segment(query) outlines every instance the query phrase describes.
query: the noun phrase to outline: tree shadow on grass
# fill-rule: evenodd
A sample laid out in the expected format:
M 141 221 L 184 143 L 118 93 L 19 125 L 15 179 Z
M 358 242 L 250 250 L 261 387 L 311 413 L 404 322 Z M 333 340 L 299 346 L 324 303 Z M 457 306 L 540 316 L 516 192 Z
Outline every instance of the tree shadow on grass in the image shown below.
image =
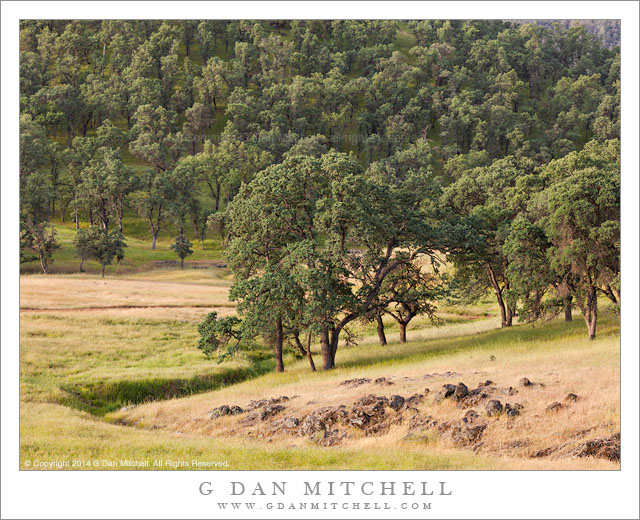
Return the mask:
M 503 352 L 512 349 L 526 349 L 542 343 L 564 340 L 586 339 L 586 328 L 581 318 L 568 323 L 558 319 L 549 323 L 532 325 L 528 324 L 492 330 L 468 336 L 426 340 L 415 342 L 419 347 L 413 347 L 412 352 L 407 352 L 407 347 L 412 348 L 411 342 L 405 344 L 395 343 L 385 346 L 371 346 L 370 353 L 341 361 L 339 349 L 337 362 L 338 368 L 351 369 L 393 364 L 415 363 L 422 360 L 426 361 L 444 355 L 451 355 L 459 352 L 473 350 L 479 352 L 487 352 L 487 355 Z M 605 315 L 599 322 L 598 339 L 619 334 L 619 321 L 614 315 Z

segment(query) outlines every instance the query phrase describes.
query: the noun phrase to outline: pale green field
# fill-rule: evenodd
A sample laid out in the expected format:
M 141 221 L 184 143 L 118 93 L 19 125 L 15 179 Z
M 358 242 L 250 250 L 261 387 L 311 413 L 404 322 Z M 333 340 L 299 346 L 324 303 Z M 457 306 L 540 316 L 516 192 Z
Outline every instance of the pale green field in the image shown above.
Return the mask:
M 532 448 L 569 439 L 577 429 L 593 427 L 593 437 L 619 431 L 619 326 L 616 317 L 604 310 L 596 341 L 588 341 L 581 318 L 568 325 L 561 321 L 536 326 L 524 325 L 501 331 L 490 300 L 474 309 L 443 308 L 443 326 L 435 327 L 421 319 L 410 325 L 407 344 L 396 343 L 397 330 L 390 322 L 386 333 L 391 343 L 384 348 L 376 344 L 373 326 L 358 324 L 359 346 L 339 349 L 336 371 L 311 373 L 305 359 L 298 359 L 290 348 L 285 355 L 286 373 L 276 375 L 269 351 L 257 349 L 220 364 L 205 358 L 195 347 L 197 340 L 196 324 L 209 309 L 234 311 L 225 298 L 230 279 L 223 269 L 161 269 L 114 277 L 104 281 L 92 275 L 22 276 L 21 349 L 21 466 L 27 461 L 116 459 L 227 460 L 229 469 L 618 469 L 618 464 L 598 459 L 531 459 L 526 451 L 503 448 L 526 435 Z M 486 450 L 477 454 L 430 438 L 422 442 L 403 442 L 400 428 L 382 437 L 356 438 L 336 447 L 321 447 L 306 437 L 251 439 L 230 420 L 217 428 L 205 413 L 222 403 L 243 405 L 251 399 L 282 395 L 298 395 L 301 412 L 309 401 L 317 406 L 342 403 L 374 391 L 366 386 L 351 391 L 339 386 L 341 380 L 360 377 L 416 378 L 424 373 L 455 371 L 470 387 L 487 378 L 506 386 L 516 386 L 520 376 L 545 382 L 544 389 L 521 398 L 528 412 L 515 431 L 497 423 L 492 428 Z M 572 409 L 551 418 L 544 416 L 544 406 L 572 391 L 584 398 Z M 425 382 L 405 382 L 383 392 L 408 395 L 425 387 Z M 461 413 L 447 404 L 432 409 L 444 418 L 454 418 Z M 434 391 L 446 380 L 436 379 L 428 383 Z M 136 423 L 135 428 L 117 422 Z

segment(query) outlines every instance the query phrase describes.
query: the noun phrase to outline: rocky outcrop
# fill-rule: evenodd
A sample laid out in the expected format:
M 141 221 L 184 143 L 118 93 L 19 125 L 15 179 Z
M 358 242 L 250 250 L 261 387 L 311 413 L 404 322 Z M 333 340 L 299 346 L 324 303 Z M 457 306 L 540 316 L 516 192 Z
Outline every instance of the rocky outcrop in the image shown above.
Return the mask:
M 283 411 L 285 408 L 284 406 L 277 404 L 269 404 L 271 405 L 262 406 L 250 413 L 242 419 L 241 424 L 245 426 L 250 426 L 267 420 Z
M 570 454 L 577 457 L 589 457 L 602 458 L 614 461 L 620 461 L 620 432 L 608 437 L 601 437 L 586 441 L 580 444 L 573 449 Z
M 346 386 L 351 388 L 355 388 L 362 385 L 371 383 L 371 379 L 365 378 L 357 378 L 353 379 L 349 379 L 344 381 L 340 383 L 340 386 Z
M 320 408 L 308 414 L 302 421 L 297 435 L 313 435 L 317 433 L 326 431 L 336 424 L 343 423 L 347 417 L 348 413 L 345 405 L 339 405 Z
M 279 404 L 290 400 L 290 398 L 286 396 L 279 396 L 281 397 L 267 399 L 255 400 L 250 401 L 245 408 L 246 413 L 247 412 L 269 405 Z
M 238 406 L 235 405 L 231 407 L 227 405 L 222 405 L 216 408 L 215 408 L 209 412 L 210 419 L 215 419 L 224 416 L 232 415 L 236 415 L 244 413 L 244 410 Z

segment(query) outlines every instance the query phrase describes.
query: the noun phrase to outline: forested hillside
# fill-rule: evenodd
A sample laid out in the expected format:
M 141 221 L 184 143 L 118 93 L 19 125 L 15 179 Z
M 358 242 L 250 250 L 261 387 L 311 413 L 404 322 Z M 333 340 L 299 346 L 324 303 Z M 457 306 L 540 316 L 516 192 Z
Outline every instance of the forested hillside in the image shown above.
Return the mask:
M 620 20 L 588 19 L 577 19 L 573 20 L 563 19 L 559 19 L 531 20 L 524 19 L 520 20 L 505 20 L 520 24 L 526 24 L 533 23 L 552 30 L 556 24 L 563 29 L 569 29 L 575 27 L 579 28 L 584 27 L 591 33 L 599 37 L 605 46 L 612 49 L 620 46 L 621 38 L 621 28 Z
M 433 315 L 433 303 L 444 295 L 469 298 L 494 291 L 506 327 L 516 315 L 533 320 L 548 311 L 579 305 L 591 337 L 595 336 L 598 293 L 619 304 L 619 176 L 620 52 L 582 26 L 563 28 L 495 21 L 83 21 L 23 21 L 21 31 L 21 260 L 39 263 L 46 274 L 59 246 L 49 222 L 75 222 L 78 259 L 95 259 L 104 267 L 126 255 L 124 235 L 145 236 L 154 249 L 162 233 L 180 236 L 174 245 L 182 260 L 191 253 L 187 235 L 204 243 L 205 235 L 218 237 L 237 280 L 231 293 L 244 320 L 240 333 L 235 322 L 212 318 L 203 325 L 203 351 L 217 351 L 231 339 L 266 333 L 265 321 L 281 350 L 284 337 L 290 337 L 305 352 L 298 334 L 306 330 L 321 337 L 324 368 L 333 368 L 340 333 L 355 319 L 380 320 L 388 312 L 404 327 L 417 314 Z M 438 270 L 447 261 L 456 267 L 453 280 Z

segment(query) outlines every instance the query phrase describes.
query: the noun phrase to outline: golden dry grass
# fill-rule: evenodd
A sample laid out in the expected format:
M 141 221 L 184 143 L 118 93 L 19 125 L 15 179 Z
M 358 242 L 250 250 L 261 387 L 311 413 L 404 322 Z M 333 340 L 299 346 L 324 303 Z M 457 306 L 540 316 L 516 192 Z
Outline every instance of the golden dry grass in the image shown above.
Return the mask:
M 157 274 L 140 273 L 137 277 L 117 278 L 101 278 L 90 275 L 64 275 L 56 276 L 34 275 L 24 275 L 20 277 L 20 306 L 22 310 L 98 309 L 136 307 L 224 307 L 234 307 L 228 300 L 228 290 L 230 283 L 225 277 L 219 277 L 215 271 L 202 273 L 197 269 L 197 274 L 187 271 L 174 273 L 166 269 L 165 277 L 178 281 L 160 281 Z

